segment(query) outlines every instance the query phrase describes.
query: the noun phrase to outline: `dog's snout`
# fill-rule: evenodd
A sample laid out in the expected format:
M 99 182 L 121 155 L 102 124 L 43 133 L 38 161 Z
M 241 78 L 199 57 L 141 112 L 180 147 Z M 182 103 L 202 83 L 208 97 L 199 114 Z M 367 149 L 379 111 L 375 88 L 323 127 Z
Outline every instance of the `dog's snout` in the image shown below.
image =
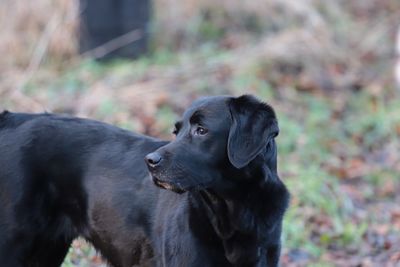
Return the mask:
M 148 154 L 145 158 L 145 160 L 148 165 L 148 166 L 153 168 L 155 167 L 161 162 L 162 158 L 160 154 L 156 152 L 155 152 Z

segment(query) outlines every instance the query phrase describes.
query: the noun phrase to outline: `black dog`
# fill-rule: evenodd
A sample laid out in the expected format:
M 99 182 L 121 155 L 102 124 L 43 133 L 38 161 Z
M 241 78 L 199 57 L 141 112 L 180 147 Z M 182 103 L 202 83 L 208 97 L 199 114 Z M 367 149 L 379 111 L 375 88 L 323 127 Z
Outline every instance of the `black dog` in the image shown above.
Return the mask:
M 278 263 L 282 217 L 288 201 L 288 193 L 276 174 L 276 150 L 273 138 L 278 132 L 275 116 L 271 108 L 248 96 L 237 98 L 224 97 L 210 98 L 198 102 L 185 113 L 183 122 L 177 124 L 178 138 L 170 143 L 139 135 L 99 122 L 48 114 L 18 114 L 6 112 L 0 114 L 0 264 L 5 267 L 53 267 L 61 264 L 71 242 L 76 236 L 82 236 L 92 243 L 113 266 L 123 267 L 156 265 L 161 266 L 274 266 Z M 156 185 L 184 194 L 178 194 L 159 189 L 153 185 L 143 160 L 145 155 L 155 150 L 146 159 L 154 175 Z M 153 246 L 157 254 L 153 258 Z
M 175 140 L 145 157 L 154 181 L 159 186 L 181 194 L 177 194 L 166 191 L 161 194 L 158 202 L 155 220 L 154 243 L 158 266 L 241 266 L 278 266 L 281 243 L 280 239 L 283 215 L 288 204 L 289 194 L 277 174 L 277 153 L 274 139 L 279 131 L 274 111 L 271 107 L 250 96 L 235 98 L 222 96 L 207 98 L 197 101 L 184 113 L 182 120 L 176 123 Z

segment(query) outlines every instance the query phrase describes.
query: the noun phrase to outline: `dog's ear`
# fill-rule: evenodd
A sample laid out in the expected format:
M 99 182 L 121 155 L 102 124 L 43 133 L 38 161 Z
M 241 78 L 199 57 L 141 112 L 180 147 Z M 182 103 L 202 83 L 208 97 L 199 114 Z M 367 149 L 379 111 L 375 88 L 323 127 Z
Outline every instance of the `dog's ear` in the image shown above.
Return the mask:
M 279 129 L 274 110 L 268 105 L 249 95 L 244 95 L 237 98 L 232 98 L 229 102 L 229 106 L 232 119 L 232 123 L 229 134 L 227 148 L 228 157 L 232 165 L 238 168 L 242 168 L 247 165 L 261 152 L 272 139 L 278 135 Z

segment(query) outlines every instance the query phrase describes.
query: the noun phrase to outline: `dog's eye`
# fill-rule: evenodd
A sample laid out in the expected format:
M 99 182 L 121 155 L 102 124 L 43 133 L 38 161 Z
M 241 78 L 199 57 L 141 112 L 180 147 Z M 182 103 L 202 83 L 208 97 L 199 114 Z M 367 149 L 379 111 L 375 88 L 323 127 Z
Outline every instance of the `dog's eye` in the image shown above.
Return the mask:
M 198 126 L 195 131 L 195 133 L 194 131 L 195 135 L 203 135 L 207 134 L 208 130 L 201 126 Z
M 180 130 L 176 127 L 175 126 L 172 132 L 172 134 L 177 135 L 179 131 Z

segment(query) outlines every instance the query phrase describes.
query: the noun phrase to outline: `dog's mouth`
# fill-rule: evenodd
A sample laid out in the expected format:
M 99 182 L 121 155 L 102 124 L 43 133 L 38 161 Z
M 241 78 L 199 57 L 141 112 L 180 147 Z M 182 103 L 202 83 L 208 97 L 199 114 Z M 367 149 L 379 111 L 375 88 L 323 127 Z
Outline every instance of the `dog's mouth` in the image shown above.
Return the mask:
M 154 184 L 161 188 L 172 191 L 176 193 L 181 194 L 187 191 L 183 190 L 185 189 L 180 188 L 177 186 L 171 183 L 164 181 L 161 180 L 155 177 L 153 177 L 153 180 Z

